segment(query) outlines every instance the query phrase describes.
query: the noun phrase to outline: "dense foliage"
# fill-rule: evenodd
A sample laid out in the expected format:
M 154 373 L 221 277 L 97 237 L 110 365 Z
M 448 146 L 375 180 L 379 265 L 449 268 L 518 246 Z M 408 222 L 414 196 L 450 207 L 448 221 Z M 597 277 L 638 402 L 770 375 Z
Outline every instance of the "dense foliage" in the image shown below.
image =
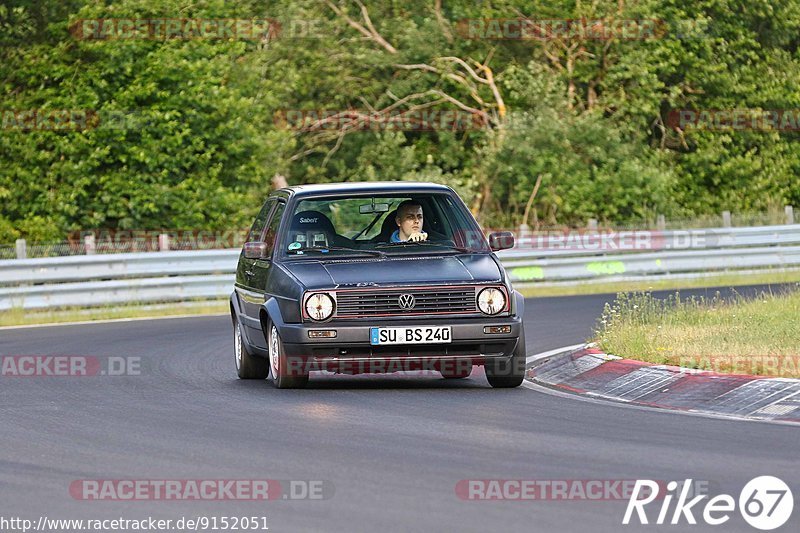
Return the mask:
M 582 224 L 589 216 L 619 224 L 653 219 L 657 212 L 678 218 L 726 210 L 743 212 L 800 203 L 800 148 L 795 131 L 684 128 L 669 119 L 679 110 L 799 110 L 800 0 L 652 0 L 608 2 L 524 0 L 386 0 L 363 5 L 357 0 L 281 0 L 274 2 L 206 0 L 9 0 L 0 6 L 0 82 L 2 89 L 0 143 L 0 244 L 21 236 L 34 240 L 61 239 L 67 231 L 94 228 L 147 229 L 221 229 L 246 226 L 278 174 L 292 183 L 411 179 L 446 183 L 456 188 L 485 225 Z M 95 39 L 80 33 L 84 21 L 94 19 L 276 19 L 279 23 L 257 38 L 196 38 L 120 38 L 112 32 Z M 531 39 L 498 39 L 488 21 L 522 19 L 656 22 L 653 34 L 595 36 L 575 31 Z M 467 129 L 380 127 L 373 120 L 400 112 L 459 112 L 478 119 Z M 22 126 L 20 111 L 88 110 L 86 126 L 51 129 Z M 297 109 L 319 119 L 319 110 L 346 115 L 297 125 L 291 118 Z

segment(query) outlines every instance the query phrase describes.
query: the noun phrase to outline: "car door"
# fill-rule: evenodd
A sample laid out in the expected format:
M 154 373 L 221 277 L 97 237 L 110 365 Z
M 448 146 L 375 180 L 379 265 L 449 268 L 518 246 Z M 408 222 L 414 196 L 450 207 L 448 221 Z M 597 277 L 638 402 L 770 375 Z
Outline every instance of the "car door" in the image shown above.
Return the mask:
M 286 206 L 285 202 L 281 200 L 277 200 L 263 235 L 262 240 L 266 245 L 266 251 L 264 257 L 256 260 L 253 265 L 252 290 L 263 295 L 264 301 L 270 296 L 266 292 L 269 276 L 274 269 L 273 264 L 273 258 L 278 237 L 278 232 L 280 225 Z M 256 345 L 260 347 L 266 348 L 266 342 L 262 335 L 256 339 Z M 255 317 L 258 318 L 259 309 L 257 309 Z
M 235 286 L 241 305 L 243 313 L 242 320 L 246 336 L 250 344 L 260 346 L 264 344 L 260 328 L 259 311 L 265 300 L 263 286 L 259 291 L 256 276 L 256 266 L 257 260 L 245 257 L 244 248 L 240 255 L 237 269 Z M 255 220 L 246 239 L 246 243 L 263 242 L 264 234 L 276 204 L 276 199 L 270 199 L 264 205 Z
M 251 344 L 266 349 L 266 342 L 262 333 L 260 321 L 260 308 L 267 298 L 266 290 L 268 279 L 273 265 L 272 260 L 278 236 L 278 231 L 286 206 L 283 200 L 278 199 L 274 202 L 271 210 L 267 218 L 267 223 L 258 239 L 266 245 L 266 250 L 262 258 L 247 260 L 248 271 L 244 273 L 247 281 L 247 291 L 251 294 L 246 304 L 246 312 L 253 331 L 250 337 Z

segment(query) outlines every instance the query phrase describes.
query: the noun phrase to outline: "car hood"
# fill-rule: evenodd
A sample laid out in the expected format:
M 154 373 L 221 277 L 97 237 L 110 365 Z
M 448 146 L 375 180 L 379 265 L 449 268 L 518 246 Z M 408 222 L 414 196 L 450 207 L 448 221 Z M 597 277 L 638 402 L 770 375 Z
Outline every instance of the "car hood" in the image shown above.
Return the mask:
M 394 257 L 386 259 L 362 259 L 289 262 L 284 265 L 307 289 L 340 288 L 374 286 L 392 286 L 417 284 L 487 283 L 497 283 L 502 281 L 500 268 L 489 254 L 476 254 L 474 255 L 423 257 Z

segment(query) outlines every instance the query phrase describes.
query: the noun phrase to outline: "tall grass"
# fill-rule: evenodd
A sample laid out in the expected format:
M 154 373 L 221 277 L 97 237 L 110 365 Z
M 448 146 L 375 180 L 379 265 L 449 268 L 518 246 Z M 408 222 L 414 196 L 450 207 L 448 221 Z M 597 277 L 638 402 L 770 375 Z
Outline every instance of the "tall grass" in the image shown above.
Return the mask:
M 737 294 L 729 298 L 722 298 L 718 292 L 713 298 L 682 298 L 678 292 L 665 299 L 654 298 L 650 293 L 619 293 L 613 304 L 607 304 L 595 331 L 595 340 L 605 352 L 623 357 L 657 363 L 747 373 L 795 376 L 791 368 L 800 366 L 800 292 L 795 288 L 774 292 L 762 292 L 756 297 L 749 299 Z M 780 372 L 776 373 L 772 367 L 778 364 Z M 749 359 L 754 364 L 742 364 Z M 794 373 L 800 374 L 800 367 Z

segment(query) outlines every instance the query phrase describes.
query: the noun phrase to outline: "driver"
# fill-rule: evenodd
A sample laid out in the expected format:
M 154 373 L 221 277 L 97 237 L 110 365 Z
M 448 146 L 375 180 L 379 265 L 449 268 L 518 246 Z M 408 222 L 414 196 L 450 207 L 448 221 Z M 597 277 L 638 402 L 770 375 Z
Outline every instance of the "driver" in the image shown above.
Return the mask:
M 412 200 L 407 200 L 399 203 L 395 220 L 398 227 L 390 237 L 390 242 L 396 243 L 401 242 L 418 242 L 427 240 L 427 233 L 422 231 L 423 221 L 423 210 L 421 204 Z

